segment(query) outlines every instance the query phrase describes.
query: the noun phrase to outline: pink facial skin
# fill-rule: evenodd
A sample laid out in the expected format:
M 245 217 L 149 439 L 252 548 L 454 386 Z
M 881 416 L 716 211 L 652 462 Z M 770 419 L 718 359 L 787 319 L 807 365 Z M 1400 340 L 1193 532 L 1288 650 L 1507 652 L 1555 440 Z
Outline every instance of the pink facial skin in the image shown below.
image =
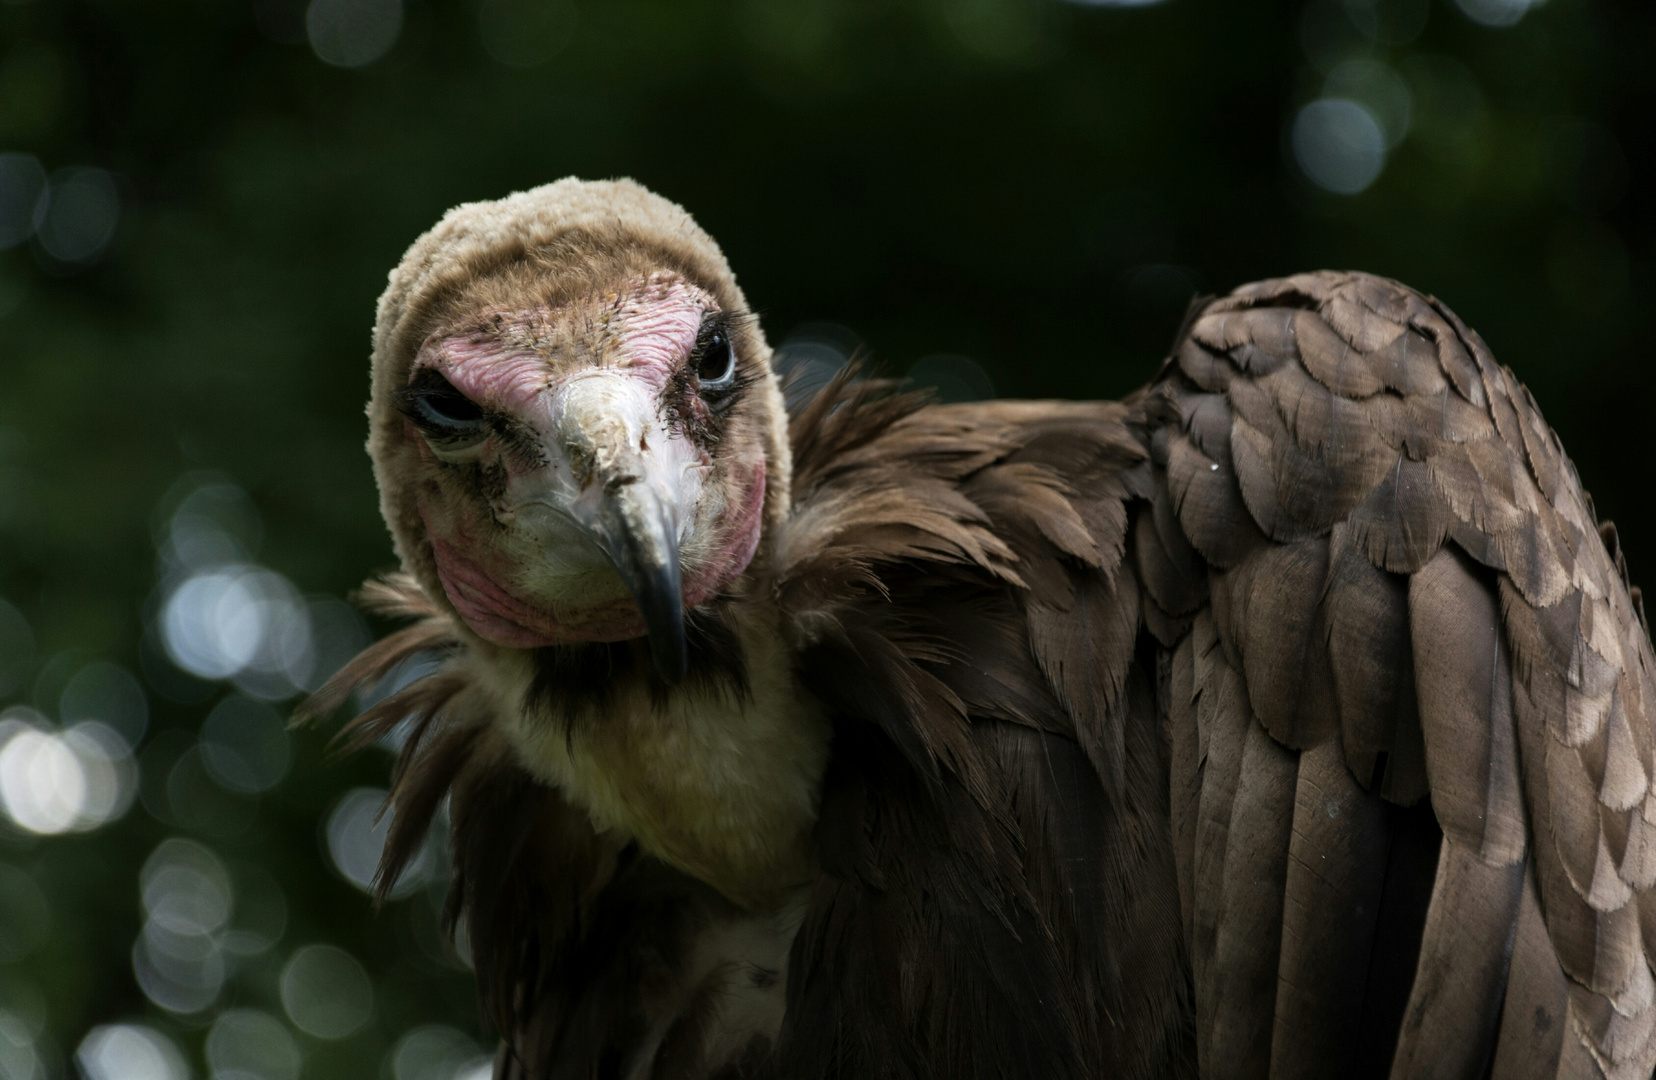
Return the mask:
M 517 312 L 492 312 L 474 329 L 432 339 L 420 350 L 411 378 L 423 367 L 437 368 L 454 387 L 486 409 L 520 420 L 541 445 L 543 461 L 496 446 L 494 435 L 484 441 L 473 460 L 505 467 L 507 494 L 487 508 L 470 499 L 434 504 L 423 494 L 419 505 L 445 594 L 469 627 L 485 640 L 515 648 L 637 638 L 647 632 L 637 607 L 605 562 L 590 575 L 573 575 L 569 589 L 538 587 L 524 566 L 537 539 L 520 520 L 511 502 L 566 503 L 591 479 L 568 455 L 558 432 L 559 389 L 570 379 L 598 370 L 638 381 L 636 400 L 657 406 L 691 351 L 704 314 L 715 307 L 711 297 L 675 276 L 658 275 L 602 309 L 606 317 L 594 322 L 591 304 Z M 724 472 L 723 497 L 701 486 L 715 475 L 706 452 L 686 442 L 683 433 L 655 427 L 640 442 L 669 457 L 662 464 L 679 488 L 683 600 L 687 609 L 706 602 L 746 569 L 759 545 L 766 483 L 764 458 L 730 462 Z M 411 423 L 405 430 L 431 468 L 445 468 Z M 701 504 L 723 508 L 708 521 Z M 560 544 L 559 534 L 549 533 L 540 542 Z M 477 517 L 491 511 L 501 527 Z M 648 425 L 663 424 L 659 416 L 642 421 Z M 591 546 L 576 536 L 572 547 Z
M 512 594 L 494 580 L 482 565 L 442 539 L 433 539 L 434 556 L 445 593 L 463 619 L 481 637 L 496 644 L 516 648 L 528 648 L 585 641 L 611 641 L 628 639 L 644 634 L 642 621 L 631 598 L 623 598 L 567 613 L 562 621 L 555 612 L 535 605 Z
M 550 645 L 627 640 L 644 636 L 647 629 L 631 597 L 552 609 L 522 598 L 505 587 L 478 561 L 433 535 L 433 553 L 445 594 L 471 629 L 486 640 L 502 646 L 527 649 Z M 699 565 L 684 576 L 682 586 L 683 603 L 687 610 L 707 601 L 747 568 L 757 549 L 761 531 L 766 472 L 761 461 L 739 509 L 729 537 L 713 559 Z
M 625 369 L 658 396 L 694 345 L 703 316 L 717 307 L 710 296 L 673 275 L 658 275 L 614 303 L 601 327 L 581 328 L 556 310 L 540 309 L 523 312 L 486 311 L 475 330 L 426 342 L 415 362 L 414 372 L 427 366 L 436 368 L 460 391 L 479 404 L 529 420 L 544 407 L 557 376 L 545 343 L 560 337 L 577 337 L 580 328 L 596 339 L 585 343 L 599 357 L 570 357 Z

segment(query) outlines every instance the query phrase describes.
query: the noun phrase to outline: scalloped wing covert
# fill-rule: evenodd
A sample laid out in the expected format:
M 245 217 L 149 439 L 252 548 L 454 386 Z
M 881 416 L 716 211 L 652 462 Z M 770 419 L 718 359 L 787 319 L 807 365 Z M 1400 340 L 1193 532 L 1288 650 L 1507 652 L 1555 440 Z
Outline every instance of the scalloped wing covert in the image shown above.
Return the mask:
M 1201 310 L 1145 401 L 1157 490 L 1138 532 L 1146 621 L 1172 655 L 1169 709 L 1175 844 L 1194 976 L 1202 1076 L 1314 1076 L 1389 1059 L 1391 1076 L 1649 1077 L 1656 1054 L 1651 957 L 1656 954 L 1656 795 L 1652 795 L 1652 648 L 1611 527 L 1600 528 L 1574 469 L 1525 388 L 1446 307 L 1399 284 L 1365 275 L 1322 273 L 1251 285 Z M 1206 600 L 1184 572 L 1192 549 L 1205 564 Z

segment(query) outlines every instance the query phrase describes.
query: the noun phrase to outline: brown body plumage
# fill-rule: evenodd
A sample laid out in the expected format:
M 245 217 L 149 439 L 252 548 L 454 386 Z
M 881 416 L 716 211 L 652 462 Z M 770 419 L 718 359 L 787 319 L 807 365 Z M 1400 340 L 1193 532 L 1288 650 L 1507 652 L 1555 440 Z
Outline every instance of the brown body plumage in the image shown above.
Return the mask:
M 441 650 L 447 663 L 355 721 L 360 741 L 415 717 L 397 767 L 383 881 L 392 881 L 449 794 L 455 869 L 450 918 L 467 920 L 483 1005 L 503 1035 L 498 1077 L 550 1077 L 1649 1076 L 1656 1028 L 1656 809 L 1651 646 L 1619 552 L 1530 396 L 1444 306 L 1395 283 L 1357 274 L 1318 274 L 1252 285 L 1197 311 L 1151 386 L 1121 403 L 1001 403 L 939 407 L 843 376 L 786 419 L 756 324 L 738 321 L 737 365 L 751 387 L 701 466 L 714 486 L 761 454 L 768 474 L 762 533 L 750 562 L 686 615 L 687 676 L 675 686 L 670 635 L 522 648 L 491 643 L 456 612 L 415 501 L 456 476 L 426 460 L 392 405 L 422 346 L 475 308 L 561 310 L 668 270 L 735 313 L 743 302 L 715 245 L 676 208 L 632 186 L 562 183 L 500 203 L 460 209 L 413 248 L 380 306 L 371 447 L 405 574 L 369 588 L 369 606 L 417 621 L 364 653 L 312 705 L 326 713 L 408 655 Z M 551 387 L 571 363 L 562 338 L 540 343 Z

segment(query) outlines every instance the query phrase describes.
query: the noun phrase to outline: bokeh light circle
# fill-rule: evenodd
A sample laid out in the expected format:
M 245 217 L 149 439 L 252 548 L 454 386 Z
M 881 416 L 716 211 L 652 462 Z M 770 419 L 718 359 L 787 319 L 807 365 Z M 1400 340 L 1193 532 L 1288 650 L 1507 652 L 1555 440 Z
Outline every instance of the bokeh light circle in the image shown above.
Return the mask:
M 491 1064 L 474 1041 L 459 1030 L 446 1025 L 432 1024 L 414 1028 L 403 1035 L 389 1053 L 391 1080 L 460 1080 L 479 1067 Z
M 228 975 L 222 950 L 211 937 L 177 935 L 151 920 L 133 947 L 132 960 L 134 976 L 145 996 L 162 1009 L 180 1015 L 191 1015 L 203 1012 L 216 1002 Z
M 1364 56 L 1341 61 L 1329 73 L 1324 83 L 1323 97 L 1348 99 L 1361 103 L 1369 112 L 1381 129 L 1387 149 L 1394 148 L 1403 141 L 1412 124 L 1413 100 L 1407 83 L 1387 65 Z
M 1368 109 L 1356 101 L 1340 98 L 1324 98 L 1306 105 L 1297 115 L 1292 126 L 1291 141 L 1294 157 L 1307 178 L 1318 187 L 1336 194 L 1355 195 L 1370 186 L 1379 175 L 1385 163 L 1386 140 L 1380 126 Z
M 231 1009 L 219 1014 L 207 1036 L 205 1051 L 215 1079 L 229 1076 L 246 1077 L 250 1080 L 298 1080 L 303 1062 L 302 1052 L 283 1023 L 268 1013 L 253 1009 Z
M 146 861 L 140 873 L 141 902 L 150 919 L 181 935 L 206 935 L 217 931 L 229 921 L 233 910 L 234 898 L 229 874 L 216 854 L 201 844 L 180 838 L 171 838 L 161 843 Z
M 1512 26 L 1519 22 L 1532 6 L 1532 0 L 1455 0 L 1457 6 L 1468 19 L 1486 27 L 1503 28 Z
M 384 789 L 361 787 L 350 790 L 342 796 L 328 816 L 325 831 L 328 853 L 336 869 L 348 881 L 365 892 L 371 891 L 389 829 L 391 815 L 382 813 L 389 795 Z M 428 840 L 388 893 L 393 900 L 407 896 L 429 882 L 437 870 L 436 860 Z
M 27 831 L 43 835 L 54 835 L 67 832 L 73 827 L 88 796 L 88 778 L 72 749 L 58 735 L 29 727 L 12 735 L 0 749 L 0 803 L 11 820 Z
M 228 790 L 243 794 L 257 794 L 270 790 L 285 776 L 291 763 L 292 751 L 285 723 L 270 705 L 241 694 L 232 694 L 214 707 L 202 724 L 200 742 L 203 764 L 213 780 Z
M 75 1062 L 87 1080 L 188 1080 L 190 1072 L 186 1061 L 175 1042 L 148 1025 L 123 1023 L 96 1027 L 83 1038 L 75 1054 Z
M 106 661 L 97 661 L 82 667 L 67 683 L 60 697 L 59 714 L 65 724 L 93 720 L 101 722 L 118 733 L 128 748 L 137 748 L 148 726 L 149 708 L 145 692 L 136 678 L 124 668 Z
M 72 725 L 61 738 L 75 756 L 81 769 L 85 784 L 84 796 L 73 828 L 79 831 L 89 830 L 122 818 L 136 797 L 137 783 L 136 766 L 132 759 L 130 746 L 122 735 L 101 721 L 89 720 Z
M 343 795 L 328 816 L 325 832 L 329 855 L 338 872 L 359 889 L 370 891 L 389 829 L 389 815 L 381 816 L 387 796 L 386 790 L 374 788 L 355 788 Z
M 930 388 L 939 402 L 948 403 L 990 400 L 996 396 L 993 381 L 979 364 L 967 357 L 949 354 L 936 354 L 923 357 L 912 366 L 907 377 L 917 388 Z
M 480 36 L 484 49 L 493 60 L 510 67 L 531 67 L 549 62 L 569 45 L 579 21 L 578 11 L 570 0 L 482 0 L 478 15 Z
M 403 12 L 400 0 L 310 0 L 305 19 L 306 33 L 316 57 L 331 65 L 348 68 L 363 67 L 382 57 L 394 45 L 402 26 Z
M 229 875 L 219 857 L 202 844 L 176 837 L 159 844 L 140 871 L 140 900 L 148 917 L 133 951 L 133 969 L 141 989 L 154 1003 L 175 1014 L 199 1013 L 217 1001 L 227 975 L 226 962 L 219 939 L 233 912 L 234 895 Z
M 136 770 L 129 747 L 119 733 L 97 721 L 85 721 L 61 732 L 35 710 L 14 705 L 0 714 L 0 808 L 13 824 L 30 833 L 47 836 L 94 829 L 124 815 L 136 794 Z
M 287 579 L 270 570 L 248 564 L 232 564 L 192 574 L 174 588 L 163 603 L 160 624 L 163 642 L 170 658 L 182 669 L 204 679 L 236 679 L 243 689 L 271 700 L 293 695 L 309 681 L 316 662 L 307 604 Z M 248 676 L 265 676 L 249 683 L 242 680 Z
M 290 1020 L 303 1032 L 319 1039 L 334 1040 L 345 1038 L 363 1027 L 373 1014 L 373 991 L 366 972 L 360 963 L 346 951 L 331 945 L 313 944 L 297 949 L 283 969 L 280 979 L 281 1000 Z
M 36 1048 L 34 1034 L 29 1025 L 20 1017 L 6 1010 L 0 1010 L 0 1077 L 4 1080 L 48 1080 L 48 1072 Z
M 210 569 L 217 566 L 249 561 L 257 554 L 263 540 L 263 527 L 257 507 L 241 488 L 215 474 L 192 473 L 181 477 L 162 500 L 163 507 L 170 507 L 170 513 L 159 535 L 163 560 L 190 570 Z
M 104 170 L 92 168 L 72 168 L 59 171 L 51 177 L 45 195 L 37 207 L 33 223 L 37 241 L 49 255 L 64 263 L 88 262 L 98 257 L 114 236 L 120 210 L 119 195 L 113 178 Z

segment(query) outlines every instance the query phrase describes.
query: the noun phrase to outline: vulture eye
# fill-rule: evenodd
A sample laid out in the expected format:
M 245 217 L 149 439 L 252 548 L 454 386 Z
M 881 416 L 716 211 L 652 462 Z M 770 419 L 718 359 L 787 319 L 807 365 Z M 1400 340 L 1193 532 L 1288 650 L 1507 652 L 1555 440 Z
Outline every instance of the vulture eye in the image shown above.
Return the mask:
M 479 442 L 487 433 L 482 408 L 456 389 L 437 371 L 428 368 L 421 371 L 399 395 L 402 410 L 437 448 L 456 449 Z
M 707 337 L 696 364 L 696 370 L 702 391 L 717 391 L 730 387 L 735 381 L 735 359 L 726 328 L 717 325 Z

